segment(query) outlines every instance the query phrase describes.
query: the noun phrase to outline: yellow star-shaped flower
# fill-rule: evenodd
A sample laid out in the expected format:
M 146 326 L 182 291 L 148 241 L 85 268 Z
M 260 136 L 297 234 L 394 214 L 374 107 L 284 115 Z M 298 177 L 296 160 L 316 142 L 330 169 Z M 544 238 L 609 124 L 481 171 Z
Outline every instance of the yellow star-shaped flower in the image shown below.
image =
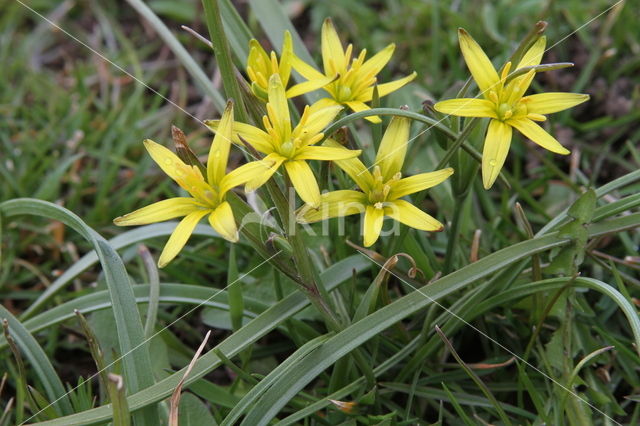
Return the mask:
M 274 74 L 270 77 L 268 92 L 267 115 L 263 117 L 264 130 L 247 124 L 237 122 L 233 124 L 234 132 L 233 141 L 241 146 L 244 140 L 266 157 L 259 162 L 263 165 L 263 170 L 246 183 L 245 189 L 248 193 L 260 187 L 283 165 L 297 193 L 304 202 L 317 207 L 320 202 L 320 190 L 312 170 L 306 160 L 341 160 L 358 156 L 361 151 L 313 145 L 323 139 L 324 135 L 321 131 L 332 121 L 342 108 L 338 105 L 326 107 L 306 106 L 298 124 L 292 128 L 287 98 L 279 74 Z M 204 123 L 214 131 L 219 131 L 221 120 L 209 120 Z
M 251 88 L 253 93 L 264 102 L 268 102 L 268 82 L 271 75 L 278 74 L 284 87 L 287 87 L 291 74 L 293 54 L 293 47 L 291 35 L 288 30 L 284 34 L 284 40 L 279 61 L 276 52 L 272 51 L 268 54 L 256 39 L 251 39 L 249 45 L 249 55 L 247 61 L 247 74 L 251 82 Z M 317 90 L 330 83 L 332 79 L 327 77 L 327 78 L 311 81 L 307 81 L 293 86 L 286 91 L 286 96 L 289 98 L 295 97 L 311 91 Z
M 524 96 L 535 75 L 535 70 L 531 69 L 523 75 L 514 78 L 506 82 L 513 65 L 509 62 L 503 67 L 500 76 L 482 49 L 465 30 L 459 29 L 460 46 L 466 63 L 484 99 L 472 98 L 451 99 L 436 103 L 434 107 L 438 112 L 465 117 L 491 117 L 484 144 L 482 159 L 482 176 L 485 189 L 489 189 L 496 180 L 505 161 L 510 146 L 513 127 L 537 144 L 552 152 L 565 155 L 569 153 L 556 139 L 535 122 L 547 120 L 544 115 L 564 110 L 584 102 L 590 98 L 587 94 L 552 92 Z M 546 38 L 542 37 L 526 52 L 514 70 L 539 65 L 545 50 Z
M 453 169 L 449 168 L 402 178 L 401 171 L 406 156 L 410 127 L 410 119 L 394 117 L 384 135 L 378 151 L 372 174 L 359 159 L 354 158 L 336 161 L 336 164 L 352 178 L 360 190 L 340 190 L 322 194 L 320 207 L 304 206 L 297 213 L 297 220 L 301 223 L 311 223 L 335 217 L 364 213 L 363 228 L 364 244 L 367 248 L 376 242 L 380 234 L 385 216 L 417 229 L 427 231 L 440 231 L 444 226 L 437 220 L 402 198 L 406 196 L 440 184 L 454 173 Z M 326 141 L 327 146 L 347 150 L 334 141 Z
M 318 101 L 323 106 L 338 105 L 345 105 L 356 112 L 371 109 L 365 104 L 373 99 L 374 86 L 377 81 L 377 75 L 389 61 L 395 49 L 395 45 L 391 44 L 365 62 L 366 49 L 362 50 L 356 59 L 351 60 L 353 45 L 349 44 L 345 52 L 331 19 L 327 18 L 323 23 L 321 35 L 321 46 L 324 69 L 324 74 L 318 71 L 294 55 L 292 63 L 294 69 L 311 82 L 317 82 L 330 78 L 331 82 L 323 87 L 332 96 Z M 414 79 L 418 74 L 414 73 L 395 81 L 378 85 L 377 88 L 380 98 L 402 87 Z M 366 117 L 370 121 L 378 123 L 380 119 L 376 116 Z
M 238 233 L 232 209 L 225 199 L 226 193 L 234 187 L 243 184 L 264 170 L 264 165 L 258 162 L 251 162 L 237 168 L 227 174 L 226 170 L 232 137 L 233 120 L 233 105 L 229 102 L 221 120 L 219 128 L 210 148 L 205 177 L 197 166 L 185 164 L 179 157 L 170 150 L 159 144 L 150 140 L 144 140 L 145 147 L 153 159 L 168 176 L 189 193 L 190 197 L 177 197 L 157 202 L 115 219 L 114 223 L 119 226 L 142 225 L 184 217 L 172 233 L 159 258 L 158 267 L 165 267 L 183 248 L 199 221 L 207 215 L 210 225 L 224 238 L 233 242 L 238 241 Z

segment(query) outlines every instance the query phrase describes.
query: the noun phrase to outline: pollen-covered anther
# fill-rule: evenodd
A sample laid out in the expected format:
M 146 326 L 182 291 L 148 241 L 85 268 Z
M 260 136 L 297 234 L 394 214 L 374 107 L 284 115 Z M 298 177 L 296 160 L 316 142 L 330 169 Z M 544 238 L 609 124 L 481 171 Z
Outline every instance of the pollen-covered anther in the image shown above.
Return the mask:
M 499 98 L 497 93 L 493 90 L 489 90 L 488 95 L 487 95 L 489 100 L 497 105 L 499 102 Z
M 382 202 L 378 202 L 374 204 L 374 206 L 375 208 L 380 210 L 384 207 Z
M 382 183 L 383 179 L 380 166 L 376 165 L 373 169 L 373 176 L 375 181 L 379 183 Z

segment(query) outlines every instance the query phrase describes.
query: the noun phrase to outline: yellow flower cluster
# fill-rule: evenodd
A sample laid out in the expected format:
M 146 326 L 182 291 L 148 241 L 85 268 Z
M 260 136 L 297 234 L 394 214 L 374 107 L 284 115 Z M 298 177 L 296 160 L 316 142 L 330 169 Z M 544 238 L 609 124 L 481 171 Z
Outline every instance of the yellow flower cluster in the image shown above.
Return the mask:
M 377 84 L 377 75 L 389 61 L 394 50 L 393 43 L 366 60 L 366 49 L 352 59 L 352 44 L 344 49 L 331 20 L 326 19 L 322 28 L 321 47 L 324 72 L 320 72 L 297 57 L 293 50 L 291 35 L 286 31 L 280 57 L 274 52 L 267 53 L 256 40 L 251 40 L 246 72 L 255 96 L 266 103 L 266 114 L 262 119 L 262 128 L 234 121 L 233 106 L 230 101 L 220 120 L 210 120 L 205 123 L 215 134 L 208 157 L 205 177 L 197 166 L 186 164 L 170 150 L 150 140 L 143 142 L 149 153 L 162 170 L 190 195 L 161 201 L 115 219 L 117 225 L 139 225 L 183 217 L 166 244 L 158 263 L 161 268 L 171 261 L 184 246 L 199 221 L 206 216 L 211 226 L 225 239 L 234 242 L 239 238 L 233 211 L 224 197 L 233 188 L 243 184 L 247 192 L 255 190 L 263 185 L 281 168 L 305 205 L 295 213 L 299 223 L 311 223 L 331 218 L 363 213 L 364 246 L 372 246 L 379 238 L 384 218 L 388 217 L 419 230 L 438 231 L 443 229 L 443 224 L 402 198 L 441 183 L 454 173 L 452 168 L 403 177 L 402 169 L 410 139 L 410 119 L 393 117 L 382 138 L 374 163 L 369 168 L 359 160 L 360 150 L 351 150 L 324 135 L 323 131 L 345 107 L 357 112 L 369 109 L 375 86 L 379 96 L 384 96 L 402 87 L 415 78 L 416 72 L 390 83 Z M 589 96 L 569 93 L 550 93 L 524 96 L 533 78 L 545 48 L 545 40 L 542 36 L 524 55 L 514 70 L 529 69 L 511 78 L 512 63 L 505 64 L 499 75 L 480 47 L 463 29 L 459 33 L 461 51 L 483 98 L 445 100 L 436 104 L 435 109 L 443 113 L 468 117 L 487 117 L 491 119 L 484 144 L 482 163 L 482 175 L 485 188 L 491 187 L 504 163 L 514 128 L 545 148 L 560 154 L 569 152 L 534 122 L 547 119 L 544 115 L 571 107 L 587 100 Z M 332 161 L 352 179 L 358 189 L 343 189 L 321 194 L 317 180 L 309 164 L 310 160 Z M 328 95 L 304 109 L 296 125 L 292 125 L 288 99 L 320 88 Z M 227 172 L 227 163 L 232 143 L 250 148 L 265 156 Z M 292 70 L 297 70 L 307 81 L 288 87 Z M 379 116 L 368 116 L 369 121 L 380 122 Z

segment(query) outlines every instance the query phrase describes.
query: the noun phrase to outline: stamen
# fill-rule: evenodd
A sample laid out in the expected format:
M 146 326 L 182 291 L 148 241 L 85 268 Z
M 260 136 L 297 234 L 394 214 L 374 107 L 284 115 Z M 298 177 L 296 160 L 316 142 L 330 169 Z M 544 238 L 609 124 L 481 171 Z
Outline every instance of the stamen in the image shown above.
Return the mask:
M 279 70 L 278 62 L 276 53 L 272 51 L 270 56 L 271 62 L 271 72 L 273 73 L 277 73 Z
M 488 96 L 489 100 L 496 104 L 500 103 L 499 102 L 499 98 L 496 92 L 497 91 L 491 90 L 488 92 Z
M 374 204 L 374 206 L 375 208 L 380 210 L 383 209 L 383 204 L 382 202 L 378 202 Z

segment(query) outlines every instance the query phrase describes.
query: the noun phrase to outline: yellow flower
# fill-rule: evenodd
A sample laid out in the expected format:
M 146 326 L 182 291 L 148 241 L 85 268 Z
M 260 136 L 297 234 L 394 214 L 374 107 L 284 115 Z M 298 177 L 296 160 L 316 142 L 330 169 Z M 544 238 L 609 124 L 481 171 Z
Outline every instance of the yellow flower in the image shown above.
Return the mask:
M 333 81 L 323 87 L 332 97 L 319 100 L 322 105 L 345 105 L 356 112 L 371 109 L 364 103 L 372 101 L 374 86 L 377 81 L 376 76 L 389 61 L 395 48 L 394 44 L 389 45 L 365 62 L 366 49 L 363 49 L 357 57 L 351 61 L 353 47 L 350 43 L 345 51 L 331 20 L 327 18 L 323 24 L 321 35 L 321 45 L 324 70 L 324 74 L 318 71 L 294 55 L 292 64 L 294 69 L 309 81 L 319 81 L 328 77 Z M 401 79 L 391 82 L 377 85 L 377 89 L 380 97 L 384 96 L 402 87 L 414 79 L 418 75 L 415 72 Z M 376 116 L 366 117 L 370 121 L 378 123 L 380 119 Z
M 179 217 L 184 217 L 172 233 L 159 258 L 158 267 L 165 267 L 183 248 L 199 221 L 207 215 L 210 225 L 225 239 L 234 242 L 238 241 L 238 233 L 233 213 L 229 204 L 225 199 L 226 193 L 234 187 L 243 184 L 265 168 L 258 162 L 247 163 L 227 174 L 226 170 L 232 137 L 233 115 L 233 105 L 229 102 L 222 118 L 218 132 L 213 140 L 209 153 L 205 178 L 197 166 L 186 164 L 170 150 L 161 145 L 150 140 L 144 140 L 145 147 L 153 159 L 168 176 L 189 193 L 191 197 L 177 197 L 157 202 L 115 219 L 114 223 L 120 226 L 141 225 L 173 219 Z
M 247 182 L 245 189 L 248 193 L 262 186 L 283 164 L 294 188 L 304 202 L 317 207 L 320 202 L 320 191 L 315 177 L 306 160 L 340 160 L 358 156 L 361 151 L 313 145 L 323 139 L 324 135 L 321 131 L 328 125 L 341 110 L 341 106 L 317 107 L 306 106 L 297 126 L 292 129 L 288 104 L 283 85 L 278 74 L 274 74 L 270 77 L 268 92 L 267 115 L 262 117 L 265 131 L 247 124 L 234 122 L 233 142 L 242 145 L 244 140 L 258 151 L 266 155 L 259 163 L 264 164 L 263 169 Z M 219 131 L 221 120 L 209 120 L 204 123 L 214 131 Z
M 500 76 L 482 49 L 465 30 L 459 29 L 459 40 L 464 59 L 484 99 L 472 98 L 464 98 L 447 100 L 437 103 L 434 107 L 438 112 L 465 117 L 486 117 L 491 118 L 484 144 L 482 160 L 482 172 L 484 188 L 489 189 L 497 178 L 504 163 L 510 146 L 513 127 L 525 136 L 542 147 L 555 153 L 565 155 L 570 152 L 534 121 L 546 121 L 545 115 L 567 109 L 589 100 L 589 96 L 585 94 L 563 93 L 546 93 L 523 96 L 529 87 L 536 73 L 533 69 L 524 74 L 505 82 L 513 65 L 509 62 L 503 67 Z M 514 69 L 518 69 L 539 65 L 546 46 L 546 38 L 541 36 L 526 53 Z
M 275 51 L 271 51 L 269 56 L 258 41 L 254 39 L 250 40 L 249 47 L 249 53 L 246 70 L 251 83 L 252 92 L 259 98 L 266 102 L 268 101 L 268 82 L 271 75 L 275 74 L 279 75 L 283 85 L 286 89 L 289 81 L 292 67 L 293 49 L 291 34 L 286 30 L 284 37 L 281 56 L 279 62 Z M 290 98 L 301 95 L 305 93 L 319 89 L 331 82 L 331 78 L 326 78 L 322 80 L 309 81 L 295 85 L 286 91 L 286 96 Z
M 407 151 L 410 126 L 410 121 L 405 118 L 394 117 L 384 135 L 378 151 L 372 174 L 358 158 L 336 161 L 337 165 L 347 173 L 355 182 L 361 191 L 340 190 L 322 194 L 322 204 L 317 209 L 307 205 L 297 211 L 297 220 L 302 223 L 311 223 L 335 217 L 364 213 L 363 229 L 364 244 L 367 248 L 376 242 L 380 234 L 385 216 L 389 217 L 406 225 L 423 231 L 440 231 L 444 226 L 437 220 L 401 198 L 439 184 L 453 174 L 453 169 L 449 168 L 402 178 L 401 171 Z M 344 149 L 336 141 L 329 141 L 325 143 L 336 149 Z

